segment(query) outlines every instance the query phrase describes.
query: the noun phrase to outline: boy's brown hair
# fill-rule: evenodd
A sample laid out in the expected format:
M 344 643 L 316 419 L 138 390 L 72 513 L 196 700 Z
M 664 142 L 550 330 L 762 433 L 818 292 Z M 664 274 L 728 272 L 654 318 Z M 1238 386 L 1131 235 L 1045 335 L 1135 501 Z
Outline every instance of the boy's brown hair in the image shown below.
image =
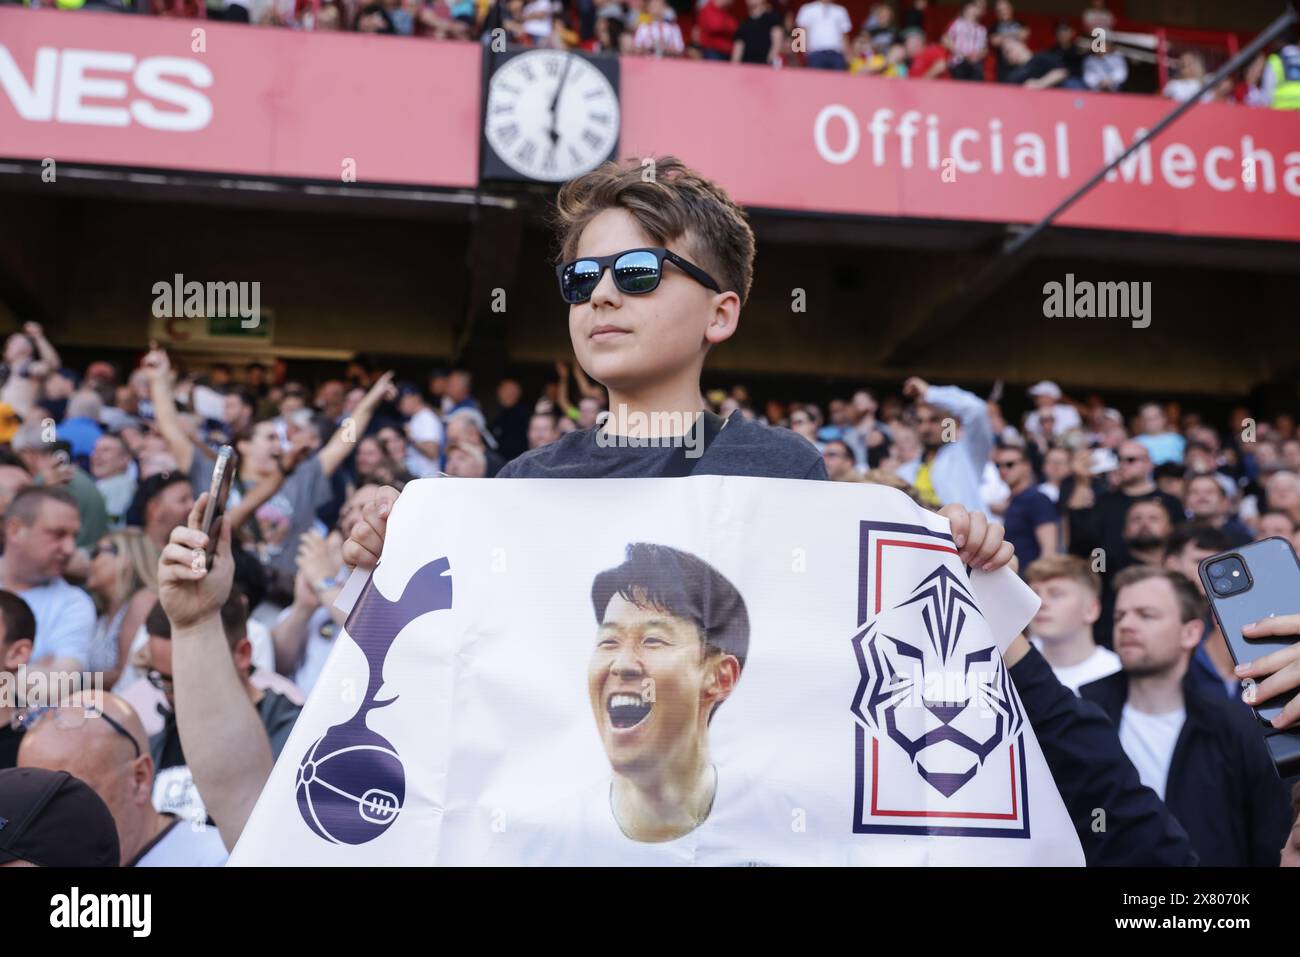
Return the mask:
M 1090 567 L 1086 560 L 1078 556 L 1059 554 L 1042 556 L 1028 565 L 1025 571 L 1025 580 L 1030 584 L 1039 583 L 1058 578 L 1065 578 L 1079 583 L 1093 594 L 1099 597 L 1101 593 L 1101 582 L 1099 577 Z
M 682 248 L 673 249 L 714 277 L 724 291 L 735 291 L 744 305 L 752 285 L 755 241 L 743 209 L 731 200 L 723 189 L 671 155 L 656 159 L 611 161 L 563 185 L 557 197 L 554 220 L 562 262 L 576 258 L 576 250 L 582 231 L 599 214 L 609 208 L 624 208 L 657 244 L 667 247 L 686 238 Z

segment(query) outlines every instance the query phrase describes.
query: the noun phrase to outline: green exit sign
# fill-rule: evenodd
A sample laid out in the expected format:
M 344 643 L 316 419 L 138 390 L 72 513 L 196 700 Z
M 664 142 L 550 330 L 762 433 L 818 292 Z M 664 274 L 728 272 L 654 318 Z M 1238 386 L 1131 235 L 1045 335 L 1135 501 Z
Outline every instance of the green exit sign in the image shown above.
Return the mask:
M 251 319 L 238 316 L 208 316 L 208 335 L 214 337 L 229 337 L 269 339 L 273 320 L 269 311 L 263 311 L 256 319 L 256 323 Z

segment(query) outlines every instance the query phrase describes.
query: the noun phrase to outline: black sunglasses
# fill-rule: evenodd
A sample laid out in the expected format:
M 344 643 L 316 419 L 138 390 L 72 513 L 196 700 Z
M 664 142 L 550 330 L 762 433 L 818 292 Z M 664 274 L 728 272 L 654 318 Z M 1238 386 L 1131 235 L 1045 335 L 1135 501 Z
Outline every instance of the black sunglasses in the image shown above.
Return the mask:
M 672 263 L 701 284 L 715 292 L 721 292 L 719 285 L 709 274 L 680 256 L 662 247 L 627 250 L 602 257 L 583 258 L 557 265 L 556 270 L 562 296 L 567 303 L 574 304 L 588 301 L 601 280 L 606 269 L 612 268 L 616 287 L 625 294 L 642 295 L 652 292 L 660 285 L 665 260 Z

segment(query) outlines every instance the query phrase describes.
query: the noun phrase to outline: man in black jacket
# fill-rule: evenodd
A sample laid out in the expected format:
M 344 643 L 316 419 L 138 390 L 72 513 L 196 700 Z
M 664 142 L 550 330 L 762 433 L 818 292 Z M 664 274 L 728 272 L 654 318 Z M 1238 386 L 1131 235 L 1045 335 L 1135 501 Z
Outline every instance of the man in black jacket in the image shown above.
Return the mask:
M 1010 645 L 1003 656 L 1056 785 L 1074 825 L 1088 866 L 1195 866 L 1199 861 L 1185 831 L 1151 790 L 1144 786 L 1121 746 L 1113 724 L 1099 706 L 1078 697 L 1057 678 L 1045 658 L 1021 634 Z
M 1203 694 L 1186 681 L 1190 659 L 1201 639 L 1204 625 L 1204 602 L 1194 585 L 1177 571 L 1137 565 L 1117 575 L 1114 638 L 1124 671 L 1080 687 L 1080 696 L 1099 705 L 1109 716 L 1143 783 L 1157 793 L 1187 832 L 1203 866 L 1275 866 L 1291 825 L 1288 796 L 1273 766 L 1252 713 L 1225 698 Z

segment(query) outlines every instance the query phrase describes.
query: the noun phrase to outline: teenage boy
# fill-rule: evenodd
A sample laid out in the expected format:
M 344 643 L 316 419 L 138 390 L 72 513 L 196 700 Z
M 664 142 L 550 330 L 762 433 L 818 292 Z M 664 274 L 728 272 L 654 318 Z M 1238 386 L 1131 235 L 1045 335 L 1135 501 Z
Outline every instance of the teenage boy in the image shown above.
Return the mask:
M 699 474 L 828 479 L 818 449 L 789 430 L 771 428 L 736 413 L 711 427 L 700 387 L 700 374 L 709 349 L 733 337 L 752 282 L 755 244 L 744 213 L 719 187 L 673 157 L 657 160 L 650 177 L 640 161 L 609 163 L 564 185 L 557 198 L 561 263 L 557 270 L 563 298 L 569 303 L 569 331 L 581 367 L 608 389 L 611 414 L 602 425 L 578 431 L 514 459 L 498 475 L 504 478 L 607 478 Z M 990 570 L 1008 563 L 1013 553 L 999 526 L 955 503 L 943 509 L 964 562 Z M 383 488 L 344 545 L 344 559 L 349 566 L 372 568 L 378 560 L 396 490 Z

